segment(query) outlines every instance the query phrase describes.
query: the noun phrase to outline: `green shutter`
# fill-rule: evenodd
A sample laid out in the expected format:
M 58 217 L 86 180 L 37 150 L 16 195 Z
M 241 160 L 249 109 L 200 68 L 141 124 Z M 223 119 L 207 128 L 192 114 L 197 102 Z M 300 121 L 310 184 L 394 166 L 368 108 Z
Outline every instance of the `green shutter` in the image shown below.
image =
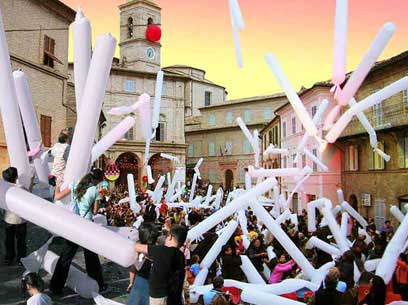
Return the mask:
M 399 168 L 405 168 L 405 138 L 403 137 L 399 137 L 398 140 L 397 150 L 398 156 L 398 164 Z

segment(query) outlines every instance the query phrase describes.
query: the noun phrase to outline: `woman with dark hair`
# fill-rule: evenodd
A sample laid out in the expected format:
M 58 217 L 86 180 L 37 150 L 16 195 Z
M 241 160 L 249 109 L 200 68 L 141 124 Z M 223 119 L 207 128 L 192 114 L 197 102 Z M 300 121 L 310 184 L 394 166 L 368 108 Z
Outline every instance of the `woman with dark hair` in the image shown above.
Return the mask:
M 223 277 L 227 279 L 231 279 L 239 281 L 243 281 L 245 280 L 245 276 L 243 272 L 240 267 L 242 265 L 242 261 L 240 256 L 236 254 L 236 249 L 232 249 L 231 245 L 228 244 L 223 247 L 221 256 L 222 272 Z
M 94 169 L 82 178 L 78 184 L 72 183 L 66 189 L 61 191 L 59 184 L 55 190 L 55 199 L 59 200 L 71 194 L 71 199 L 74 204 L 74 212 L 85 219 L 92 221 L 92 216 L 98 211 L 98 201 L 101 200 L 97 186 L 103 179 L 104 175 L 102 170 L 98 169 Z M 77 251 L 79 246 L 65 239 L 64 242 L 62 252 L 59 258 L 53 275 L 50 282 L 50 291 L 55 295 L 60 295 L 65 285 L 71 263 Z M 102 270 L 98 255 L 84 248 L 84 253 L 86 269 L 89 276 L 97 281 L 100 291 L 106 290 L 102 274 Z
M 24 294 L 29 294 L 27 295 L 31 297 L 27 301 L 27 305 L 51 305 L 52 303 L 51 298 L 47 295 L 43 293 L 44 287 L 44 283 L 41 277 L 36 273 L 30 272 L 24 274 L 22 280 L 21 285 L 22 283 L 22 289 Z
M 267 253 L 265 248 L 260 238 L 256 238 L 256 239 L 252 241 L 247 251 L 247 254 L 254 266 L 261 275 L 263 270 L 264 269 L 263 264 L 268 262 L 267 257 Z
M 370 281 L 370 288 L 369 292 L 365 298 L 358 304 L 360 305 L 383 305 L 385 304 L 386 294 L 386 286 L 384 280 L 379 276 L 375 275 Z
M 145 257 L 140 260 L 139 258 L 135 265 L 131 267 L 130 276 L 130 283 L 128 287 L 128 291 L 130 291 L 129 299 L 128 300 L 127 305 L 149 305 L 149 277 L 151 269 L 152 262 L 150 258 Z M 151 245 L 155 245 L 157 241 L 159 234 L 157 227 L 151 223 L 147 223 L 141 225 L 139 229 L 139 241 L 144 244 Z

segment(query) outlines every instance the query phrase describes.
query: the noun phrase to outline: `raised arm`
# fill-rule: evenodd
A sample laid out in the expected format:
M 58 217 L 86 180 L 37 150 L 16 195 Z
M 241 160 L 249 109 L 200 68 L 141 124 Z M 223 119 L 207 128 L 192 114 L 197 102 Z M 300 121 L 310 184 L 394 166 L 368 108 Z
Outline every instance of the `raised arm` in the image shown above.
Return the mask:
M 56 189 L 55 187 L 55 197 L 54 195 L 55 200 L 60 200 L 64 198 L 70 194 L 71 192 L 71 191 L 68 187 L 62 191 L 60 189 L 60 185 L 57 185 Z

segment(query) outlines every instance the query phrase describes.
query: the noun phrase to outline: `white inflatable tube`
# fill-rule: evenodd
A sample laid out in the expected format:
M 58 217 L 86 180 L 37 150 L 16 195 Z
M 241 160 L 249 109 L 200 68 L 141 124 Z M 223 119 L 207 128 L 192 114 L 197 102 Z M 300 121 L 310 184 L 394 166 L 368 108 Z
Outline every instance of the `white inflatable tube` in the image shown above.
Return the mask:
M 298 118 L 301 122 L 309 136 L 318 136 L 318 131 L 309 114 L 306 110 L 303 103 L 300 99 L 295 90 L 290 83 L 283 71 L 275 56 L 271 53 L 269 53 L 264 57 L 271 70 L 275 76 L 280 85 L 282 89 L 285 93 L 295 112 Z
M 375 63 L 390 40 L 396 29 L 395 25 L 391 22 L 386 22 L 383 26 L 378 33 L 364 57 L 360 63 L 351 75 L 344 87 L 338 95 L 337 99 L 340 105 L 344 106 L 348 104 L 350 99 L 354 96 L 368 74 L 371 68 Z
M 318 158 L 311 152 L 308 149 L 304 148 L 303 150 L 304 154 L 316 164 L 321 170 L 326 172 L 328 171 L 328 167 Z
M 341 133 L 347 126 L 355 115 L 360 112 L 364 111 L 375 105 L 380 103 L 399 92 L 404 90 L 408 88 L 408 77 L 405 77 L 387 86 L 373 94 L 364 99 L 348 109 L 337 121 L 332 127 L 327 134 L 325 138 L 330 143 L 334 143 Z
M 271 143 L 263 153 L 264 158 L 266 158 L 271 154 L 278 154 L 287 155 L 289 153 L 287 149 L 279 148 L 274 148 L 276 147 L 272 144 Z
M 262 277 L 254 266 L 252 262 L 250 260 L 246 255 L 240 255 L 242 263 L 241 268 L 245 275 L 249 283 L 256 284 L 265 284 L 265 282 Z
M 381 276 L 386 284 L 388 284 L 392 278 L 395 269 L 397 264 L 397 261 L 406 241 L 408 237 L 408 215 L 406 215 L 403 220 L 400 224 L 397 230 L 388 244 L 385 250 L 381 260 L 376 270 L 376 275 Z
M 337 215 L 342 209 L 340 205 L 336 205 L 332 210 L 332 213 L 335 218 Z
M 313 172 L 310 167 L 306 166 L 302 169 L 303 168 L 286 168 L 264 169 L 256 169 L 252 166 L 248 166 L 248 172 L 251 177 L 255 178 L 276 177 L 280 176 L 278 177 L 288 176 L 286 177 L 295 176 L 303 176 L 306 174 L 310 174 Z
M 72 27 L 73 31 L 74 57 L 74 72 L 75 92 L 75 96 L 77 115 L 79 115 L 82 106 L 81 102 L 85 87 L 88 73 L 91 61 L 91 48 L 92 50 L 91 41 L 91 25 L 88 18 L 84 16 L 84 15 L 80 7 L 77 11 L 75 20 Z
M 327 99 L 323 99 L 318 108 L 316 113 L 313 118 L 313 123 L 317 126 L 318 126 L 329 104 L 329 102 Z M 309 134 L 305 133 L 302 138 L 296 149 L 297 153 L 294 162 L 298 163 L 300 154 L 303 154 L 303 149 L 305 146 L 309 138 Z
M 287 220 L 290 219 L 291 212 L 288 209 L 286 210 L 281 214 L 280 214 L 278 218 L 276 218 L 275 223 L 279 225 L 283 223 Z
M 378 142 L 377 137 L 375 130 L 364 113 L 365 112 L 360 112 L 356 114 L 357 117 L 360 122 L 366 130 L 369 135 L 370 145 L 374 148 L 378 146 Z M 355 98 L 351 98 L 349 102 L 349 106 L 351 107 L 357 104 Z
M 230 9 L 232 14 L 233 19 L 238 29 L 243 30 L 244 28 L 244 23 L 238 0 L 229 0 Z
M 336 193 L 337 191 L 338 204 L 340 204 L 335 206 L 337 207 L 342 204 L 345 200 L 344 198 L 344 194 L 342 190 L 343 189 L 337 189 Z
M 177 163 L 181 163 L 180 162 L 179 158 L 165 153 L 161 153 L 160 155 L 161 157 L 166 159 L 171 160 Z
M 341 231 L 331 211 L 331 203 L 329 199 L 323 198 L 324 202 L 324 204 L 318 207 L 328 223 L 328 225 L 339 248 L 342 254 L 343 253 L 350 249 L 349 248 L 349 244 L 348 244 L 346 239 L 341 233 Z
M 308 232 L 315 232 L 317 228 L 316 227 L 316 222 L 315 224 L 316 218 L 316 209 L 319 205 L 323 204 L 323 200 L 321 199 L 317 199 L 319 200 L 315 200 L 308 203 L 306 207 L 307 211 L 308 221 L 307 220 L 308 226 Z
M 272 294 L 253 289 L 246 289 L 242 291 L 241 295 L 241 299 L 246 302 L 251 304 L 262 305 L 272 305 L 270 304 L 277 305 L 304 305 L 304 303 L 296 301 L 286 298 L 282 297 Z
M 220 209 L 194 227 L 189 230 L 187 238 L 189 240 L 195 240 L 202 235 L 231 215 L 247 206 L 249 202 L 254 200 L 256 197 L 265 193 L 278 183 L 275 178 L 269 178 L 257 185 L 253 188 L 242 195 L 236 198 L 228 205 Z
M 160 117 L 161 100 L 163 85 L 163 81 L 164 75 L 163 71 L 160 70 L 157 74 L 156 80 L 155 91 L 154 102 L 152 120 L 152 128 L 154 132 L 157 128 L 159 123 Z
M 347 212 L 342 212 L 341 225 L 341 232 L 345 238 L 347 238 L 348 232 L 348 226 L 349 216 Z
M 249 130 L 248 129 L 246 125 L 243 121 L 241 117 L 237 117 L 236 120 L 237 123 L 241 129 L 245 136 L 251 145 L 253 149 L 254 145 L 255 147 L 255 142 L 253 136 Z
M 135 189 L 134 180 L 133 174 L 128 174 L 127 177 L 128 189 L 129 195 L 130 207 L 134 213 L 139 213 L 141 209 L 139 205 L 136 201 L 136 193 Z
M 247 224 L 247 218 L 244 210 L 239 210 L 238 213 L 237 219 L 241 228 L 243 235 L 247 236 L 249 232 L 248 233 Z
M 57 235 L 69 240 L 98 254 L 122 266 L 127 267 L 133 264 L 136 259 L 136 253 L 134 247 L 134 243 L 104 228 L 55 205 L 24 190 L 0 180 L 0 208 L 8 210 L 19 215 L 28 221 L 37 225 Z M 95 238 L 95 236 L 103 236 L 103 238 Z M 121 248 L 121 252 L 116 250 Z
M 250 175 L 249 172 L 246 172 L 245 175 L 245 190 L 247 190 L 247 191 L 251 189 L 252 187 L 252 180 Z
M 198 274 L 195 278 L 194 283 L 195 286 L 203 286 L 208 275 L 209 270 L 206 268 L 202 269 L 201 269 Z
M 92 151 L 92 163 L 94 162 L 112 146 L 119 140 L 123 138 L 126 133 L 135 125 L 135 118 L 128 116 L 112 129 L 100 140 L 93 146 Z
M 196 164 L 194 168 L 194 171 L 199 175 L 197 176 L 201 176 L 199 174 L 199 168 L 203 162 L 205 160 L 202 158 L 200 158 Z
M 160 177 L 153 192 L 152 199 L 156 205 L 157 204 L 160 202 L 162 193 L 162 187 L 165 181 L 165 176 L 160 176 Z
M 106 87 L 110 73 L 116 44 L 116 39 L 109 35 L 101 35 L 97 37 L 95 50 L 94 50 L 81 103 L 81 109 L 78 116 L 74 134 L 64 176 L 64 188 L 74 181 L 78 181 L 89 171 L 91 156 L 91 151 L 95 137 L 99 118 L 105 94 Z
M 217 192 L 216 193 L 216 197 L 213 205 L 215 209 L 219 209 L 221 204 L 221 202 L 223 198 L 223 193 L 224 195 L 222 188 L 218 188 Z
M 197 173 L 194 173 L 193 178 L 190 194 L 189 200 L 190 202 L 192 201 L 194 197 L 195 191 L 198 175 Z
M 379 259 L 374 259 L 368 260 L 364 263 L 364 267 L 367 272 L 372 272 L 376 270 L 381 260 L 381 258 L 377 258 Z
M 275 258 L 277 257 L 275 251 L 274 253 L 273 248 L 272 246 L 268 246 L 267 248 L 267 252 L 269 261 L 270 261 Z
M 153 184 L 155 181 L 155 179 L 153 178 L 151 166 L 149 165 L 146 166 L 146 171 L 148 179 L 148 184 Z
M 16 91 L 17 99 L 27 138 L 27 141 L 31 152 L 37 149 L 39 149 L 40 154 L 42 150 L 42 138 L 39 124 L 38 123 L 37 117 L 32 98 L 27 78 L 22 71 L 14 71 L 13 75 Z M 48 163 L 42 162 L 40 158 L 36 156 L 33 161 L 36 172 L 39 180 L 47 185 L 48 185 L 48 180 L 49 170 Z
M 394 205 L 392 205 L 390 209 L 391 214 L 401 223 L 403 220 L 405 216 L 400 210 L 399 208 Z
M 93 298 L 93 293 L 99 293 L 99 287 L 97 282 L 86 274 L 74 266 L 70 265 L 68 276 L 66 282 L 66 286 L 72 289 L 74 292 L 79 294 L 82 298 L 91 299 Z M 44 258 L 43 267 L 44 270 L 51 275 L 54 273 L 57 262 L 59 258 L 55 253 L 51 251 L 47 251 Z
M 229 0 L 230 15 L 231 21 L 235 51 L 236 57 L 236 61 L 239 68 L 242 68 L 243 66 L 242 52 L 240 44 L 239 34 L 238 32 L 239 28 L 243 29 L 243 24 L 242 17 L 241 15 L 241 19 L 239 18 L 240 14 L 240 12 L 237 0 Z M 238 8 L 239 14 L 239 16 L 237 12 L 237 8 Z
M 140 105 L 138 109 L 139 110 L 139 114 L 140 124 L 143 136 L 146 141 L 146 142 L 150 142 L 151 137 L 152 133 L 152 117 L 151 108 L 150 97 L 148 94 L 144 93 L 140 96 L 138 101 Z M 147 151 L 147 156 L 149 155 Z
M 294 195 L 301 187 L 304 183 L 310 176 L 310 174 L 306 174 L 302 179 L 298 181 L 294 188 L 291 192 L 287 200 L 286 201 L 286 206 L 290 206 L 289 205 L 292 201 Z
M 314 236 L 312 236 L 308 241 L 306 245 L 306 247 L 310 249 L 314 247 L 315 247 L 333 256 L 339 257 L 341 254 L 339 249 L 329 244 Z
M 254 152 L 254 159 L 255 167 L 259 167 L 261 165 L 259 164 L 260 158 L 260 147 L 259 138 L 259 134 L 258 130 L 255 130 L 253 134 L 254 144 L 254 148 L 253 146 Z
M 200 268 L 202 269 L 207 268 L 208 270 L 221 252 L 222 248 L 228 241 L 234 233 L 237 227 L 238 227 L 238 223 L 233 220 L 228 223 L 228 224 L 225 229 L 222 233 L 217 239 L 213 245 L 207 253 L 203 259 L 200 264 Z
M 344 82 L 346 73 L 346 57 L 347 35 L 347 29 L 348 7 L 348 0 L 337 0 L 336 3 L 335 24 L 334 45 L 334 49 L 332 79 L 332 83 L 339 86 Z
M 210 202 L 212 194 L 212 190 L 213 188 L 211 184 L 210 184 L 207 189 L 207 192 L 204 203 L 203 204 L 204 206 L 208 206 Z
M 307 278 L 312 278 L 315 271 L 313 267 L 300 250 L 296 246 L 293 242 L 281 228 L 279 224 L 277 224 L 263 207 L 256 203 L 251 203 L 250 206 L 254 213 L 260 221 L 262 221 L 267 228 L 271 231 L 274 236 L 282 246 L 291 256 L 296 263 L 300 266 L 304 273 Z
M 341 205 L 342 208 L 347 212 L 364 228 L 366 228 L 368 224 L 367 222 L 350 204 L 345 201 L 343 201 Z
M 264 292 L 280 295 L 288 293 L 294 292 L 303 288 L 307 288 L 311 290 L 312 291 L 316 291 L 319 289 L 319 285 L 317 285 L 314 283 L 305 280 L 299 279 L 286 279 L 279 283 L 275 284 L 271 284 L 267 285 L 258 286 L 255 288 L 261 290 Z
M 25 141 L 23 132 L 23 128 L 19 111 L 15 87 L 11 69 L 10 56 L 7 45 L 2 16 L 0 16 L 0 93 L 0 108 L 2 121 L 9 159 L 10 166 L 16 167 L 18 171 L 20 183 L 27 187 L 29 186 L 29 179 L 30 171 Z

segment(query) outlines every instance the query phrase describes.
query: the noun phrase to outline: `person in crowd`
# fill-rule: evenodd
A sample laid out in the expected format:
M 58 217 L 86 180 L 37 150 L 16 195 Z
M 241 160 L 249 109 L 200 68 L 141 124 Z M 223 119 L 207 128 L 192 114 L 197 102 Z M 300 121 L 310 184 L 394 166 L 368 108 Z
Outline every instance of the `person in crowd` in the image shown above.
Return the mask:
M 220 276 L 218 276 L 213 279 L 212 283 L 214 288 L 204 293 L 201 304 L 206 305 L 212 305 L 216 304 L 221 305 L 228 305 L 230 302 L 230 297 L 229 295 L 224 293 L 223 291 L 224 285 L 224 278 Z
M 263 263 L 268 263 L 268 256 L 265 247 L 264 247 L 260 238 L 257 238 L 253 241 L 252 241 L 247 251 L 247 254 L 249 258 L 257 270 L 262 274 L 263 268 L 264 270 Z
M 61 131 L 60 135 L 58 137 L 58 142 L 50 149 L 49 153 L 54 159 L 52 164 L 51 175 L 55 177 L 56 181 L 57 185 L 62 183 L 66 165 L 66 161 L 64 158 L 64 154 L 67 149 L 69 145 L 67 142 L 68 142 L 69 136 L 66 131 Z
M 374 275 L 372 279 L 370 281 L 370 288 L 369 292 L 366 296 L 359 304 L 360 305 L 383 305 L 385 304 L 386 294 L 386 286 L 384 281 L 380 276 L 376 275 Z
M 55 196 L 56 200 L 59 200 L 71 194 L 71 198 L 74 204 L 74 212 L 87 220 L 92 221 L 92 216 L 98 211 L 98 202 L 100 198 L 99 192 L 97 186 L 103 179 L 104 175 L 100 169 L 94 169 L 86 175 L 77 183 L 72 183 L 65 189 L 61 191 L 58 184 L 55 191 Z M 52 277 L 50 283 L 50 289 L 53 295 L 61 295 L 66 281 L 71 263 L 78 249 L 78 245 L 68 240 L 64 240 L 62 252 L 58 260 Z M 105 292 L 108 286 L 104 283 L 100 261 L 98 255 L 84 248 L 84 253 L 86 269 L 89 276 L 97 281 L 101 292 Z
M 21 285 L 24 293 L 30 297 L 27 301 L 27 305 L 52 305 L 52 301 L 50 297 L 43 293 L 44 289 L 44 283 L 41 277 L 36 273 L 30 272 L 26 272 L 23 276 Z
M 16 261 L 20 264 L 20 259 L 26 256 L 27 247 L 26 244 L 27 224 L 25 220 L 16 214 L 9 211 L 5 211 L 4 221 L 6 226 L 5 231 L 5 250 L 6 248 L 5 262 L 4 260 L 5 265 L 11 265 Z M 17 168 L 13 167 L 9 167 L 1 173 L 4 180 L 21 188 L 24 186 L 17 184 L 18 180 L 18 173 Z M 33 184 L 31 179 L 31 184 L 29 188 L 31 192 Z
M 223 247 L 222 252 L 221 258 L 222 272 L 223 277 L 227 279 L 231 279 L 239 281 L 245 281 L 245 277 L 243 272 L 240 267 L 242 265 L 242 261 L 240 256 L 236 253 L 237 250 L 232 248 L 231 245 L 228 244 Z
M 193 255 L 191 258 L 191 263 L 190 270 L 194 276 L 195 277 L 197 276 L 200 271 L 200 257 L 197 255 Z
M 277 263 L 271 270 L 272 270 L 271 275 L 268 282 L 271 284 L 277 283 L 281 281 L 285 273 L 291 271 L 296 264 L 293 260 L 287 260 L 287 258 L 286 254 L 281 254 Z
M 163 246 L 137 243 L 135 247 L 136 252 L 145 254 L 152 259 L 152 264 L 149 282 L 150 305 L 182 305 L 182 297 L 183 285 L 185 277 L 185 267 L 184 256 L 180 249 L 186 240 L 188 228 L 178 225 L 172 227 L 170 232 L 165 241 L 165 245 Z
M 324 281 L 324 285 L 315 293 L 314 301 L 314 305 L 343 305 L 343 293 L 337 290 L 337 286 L 339 281 L 338 272 L 331 270 L 326 276 Z
M 147 204 L 143 214 L 144 222 L 147 223 L 154 223 L 156 220 L 157 216 L 155 208 L 155 205 L 154 205 L 152 200 L 147 200 Z
M 397 266 L 395 272 L 395 276 L 393 280 L 395 281 L 395 285 L 394 292 L 400 294 L 403 301 L 408 301 L 408 257 L 406 253 L 401 253 L 399 258 L 397 262 Z
M 392 226 L 391 227 L 391 222 L 390 220 L 386 220 L 384 223 L 384 224 L 380 229 L 380 233 L 384 233 L 383 232 L 388 234 L 391 233 L 391 234 L 394 233 L 394 230 Z
M 149 279 L 151 270 L 152 260 L 148 257 L 145 256 L 138 259 L 135 265 L 131 267 L 130 276 L 130 282 L 127 290 L 131 292 L 128 299 L 127 305 L 149 305 Z M 159 234 L 157 227 L 151 223 L 147 223 L 141 225 L 139 229 L 139 240 L 143 243 L 149 245 L 155 245 L 157 241 Z
M 340 280 L 346 283 L 348 288 L 352 288 L 354 285 L 354 256 L 353 251 L 349 250 L 345 252 L 344 252 L 341 258 L 337 263 L 337 266 L 340 272 Z

